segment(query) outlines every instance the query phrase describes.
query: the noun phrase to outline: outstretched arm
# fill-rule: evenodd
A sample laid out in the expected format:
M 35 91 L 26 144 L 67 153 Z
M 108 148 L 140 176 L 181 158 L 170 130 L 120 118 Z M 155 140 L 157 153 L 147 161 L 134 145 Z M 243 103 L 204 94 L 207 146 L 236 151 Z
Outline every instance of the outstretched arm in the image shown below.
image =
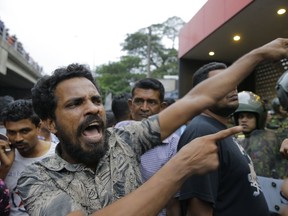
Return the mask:
M 239 59 L 226 69 L 220 73 L 204 81 L 195 87 L 182 98 L 175 103 L 160 112 L 159 116 L 161 131 L 161 138 L 164 139 L 174 131 L 193 117 L 212 105 L 222 98 L 240 84 L 241 81 L 247 77 L 260 62 L 279 60 L 288 57 L 288 39 L 281 39 L 279 38 L 263 46 L 253 50 Z
M 192 174 L 202 174 L 217 168 L 219 164 L 216 141 L 241 131 L 243 128 L 238 126 L 224 130 L 214 134 L 205 136 L 195 139 L 186 145 L 153 176 L 146 182 L 136 190 L 110 205 L 94 213 L 93 216 L 104 216 L 108 215 L 119 216 L 133 216 L 137 215 L 142 216 L 150 216 L 157 215 L 165 205 L 179 189 L 183 182 Z M 83 215 L 81 211 L 77 211 L 69 214 L 69 216 L 74 216 Z

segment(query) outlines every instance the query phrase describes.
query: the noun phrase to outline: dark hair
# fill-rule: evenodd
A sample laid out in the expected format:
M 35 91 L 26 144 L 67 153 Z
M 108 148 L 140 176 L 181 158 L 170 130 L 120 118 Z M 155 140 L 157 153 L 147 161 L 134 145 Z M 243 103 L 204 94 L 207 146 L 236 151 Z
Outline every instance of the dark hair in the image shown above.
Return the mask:
M 36 113 L 34 112 L 32 104 L 32 101 L 30 100 L 18 99 L 20 100 L 16 100 L 13 102 L 9 103 L 7 107 L 5 107 L 1 114 L 1 116 L 4 125 L 9 121 L 14 121 L 12 122 L 19 121 L 24 119 L 28 119 L 37 127 L 38 127 L 40 123 L 40 119 Z
M 176 102 L 176 100 L 174 98 L 170 97 L 166 97 L 165 99 L 164 97 L 164 102 L 166 102 L 167 106 L 171 106 L 170 105 Z
M 133 88 L 132 91 L 132 96 L 133 98 L 135 89 L 139 88 L 144 89 L 152 89 L 156 91 L 159 91 L 160 95 L 160 101 L 163 102 L 164 98 L 165 90 L 163 85 L 159 80 L 152 78 L 145 78 L 140 80 L 135 83 Z
M 78 64 L 71 64 L 66 67 L 59 68 L 55 70 L 51 76 L 47 75 L 38 80 L 38 81 L 32 89 L 32 98 L 33 106 L 35 111 L 39 116 L 42 120 L 46 120 L 48 118 L 55 119 L 55 110 L 57 106 L 57 99 L 55 96 L 55 90 L 58 84 L 63 81 L 66 80 L 77 77 L 81 77 L 86 78 L 91 81 L 99 92 L 100 94 L 100 91 L 90 71 L 87 66 Z
M 5 96 L 1 96 L 0 99 L 0 116 L 2 112 L 5 108 L 6 106 L 7 108 L 8 104 L 14 101 L 14 98 L 12 96 L 6 95 Z M 1 119 L 3 117 L 0 117 L 0 122 L 4 121 Z
M 194 87 L 200 83 L 208 78 L 210 72 L 214 70 L 225 69 L 227 68 L 227 65 L 223 63 L 219 62 L 212 62 L 207 64 L 206 64 L 198 69 L 193 75 L 193 87 Z
M 113 127 L 116 123 L 115 115 L 114 114 L 112 110 L 106 110 L 106 125 L 107 129 L 109 127 Z
M 112 102 L 111 108 L 113 112 L 117 122 L 130 119 L 130 111 L 128 103 L 128 101 L 131 97 L 131 94 L 125 93 L 121 94 L 120 94 L 113 97 Z

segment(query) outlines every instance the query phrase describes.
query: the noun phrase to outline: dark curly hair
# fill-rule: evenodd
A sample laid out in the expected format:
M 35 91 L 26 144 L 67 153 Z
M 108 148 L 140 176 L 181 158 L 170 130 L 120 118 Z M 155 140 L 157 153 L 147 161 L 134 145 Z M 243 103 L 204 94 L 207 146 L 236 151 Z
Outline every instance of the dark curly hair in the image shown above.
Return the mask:
M 97 85 L 95 80 L 92 75 L 90 70 L 87 66 L 75 63 L 69 65 L 66 67 L 62 67 L 55 70 L 51 76 L 47 75 L 39 79 L 31 91 L 32 95 L 32 101 L 35 112 L 39 115 L 39 117 L 43 120 L 50 118 L 55 120 L 55 112 L 57 105 L 57 99 L 55 96 L 55 90 L 58 84 L 63 81 L 66 80 L 77 77 L 81 77 L 86 78 L 92 82 L 100 94 L 100 90 Z
M 20 99 L 9 103 L 8 106 L 5 107 L 1 114 L 1 118 L 3 121 L 4 126 L 8 121 L 14 121 L 12 122 L 19 121 L 24 119 L 28 119 L 37 127 L 39 127 L 40 123 L 40 119 L 38 115 L 34 112 L 31 99 L 28 100 Z

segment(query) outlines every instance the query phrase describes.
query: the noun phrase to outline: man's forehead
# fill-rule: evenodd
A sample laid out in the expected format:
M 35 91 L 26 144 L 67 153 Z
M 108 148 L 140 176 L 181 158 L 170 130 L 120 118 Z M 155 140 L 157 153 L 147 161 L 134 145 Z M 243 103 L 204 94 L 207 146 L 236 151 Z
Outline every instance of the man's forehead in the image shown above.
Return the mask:
M 134 93 L 133 97 L 136 98 L 141 98 L 150 99 L 148 98 L 155 99 L 160 99 L 160 92 L 158 90 L 148 89 L 136 88 L 134 92 Z
M 5 123 L 5 127 L 8 129 L 15 129 L 20 130 L 26 128 L 31 128 L 35 126 L 36 127 L 32 122 L 30 119 L 21 119 L 23 120 L 13 121 L 6 121 Z
M 89 80 L 85 78 L 80 78 L 76 77 L 78 78 L 73 78 L 66 80 L 63 81 L 58 84 L 55 90 L 55 94 L 58 98 L 67 98 L 78 97 L 82 97 L 86 95 L 100 95 L 94 84 Z

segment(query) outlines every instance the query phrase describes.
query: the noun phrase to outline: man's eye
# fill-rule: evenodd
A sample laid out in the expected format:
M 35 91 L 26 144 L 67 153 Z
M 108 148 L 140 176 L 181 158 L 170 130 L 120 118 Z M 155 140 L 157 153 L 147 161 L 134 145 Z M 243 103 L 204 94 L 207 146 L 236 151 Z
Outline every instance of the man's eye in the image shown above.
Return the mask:
M 69 104 L 65 107 L 70 108 L 76 107 L 75 106 L 74 102 L 73 104 Z
M 29 133 L 30 130 L 22 130 L 21 132 L 22 134 L 26 134 Z
M 96 105 L 101 105 L 102 104 L 102 100 L 97 98 L 98 99 L 93 99 L 93 103 Z
M 68 104 L 67 105 L 68 108 L 72 108 L 76 106 L 78 106 L 82 103 L 80 101 L 76 101 Z
M 14 131 L 7 131 L 7 135 L 8 134 L 12 136 L 16 134 L 16 132 Z
M 143 103 L 143 101 L 141 100 L 134 100 L 134 104 L 138 105 L 142 105 Z
M 153 106 L 157 104 L 156 103 L 155 101 L 148 101 L 148 104 Z

